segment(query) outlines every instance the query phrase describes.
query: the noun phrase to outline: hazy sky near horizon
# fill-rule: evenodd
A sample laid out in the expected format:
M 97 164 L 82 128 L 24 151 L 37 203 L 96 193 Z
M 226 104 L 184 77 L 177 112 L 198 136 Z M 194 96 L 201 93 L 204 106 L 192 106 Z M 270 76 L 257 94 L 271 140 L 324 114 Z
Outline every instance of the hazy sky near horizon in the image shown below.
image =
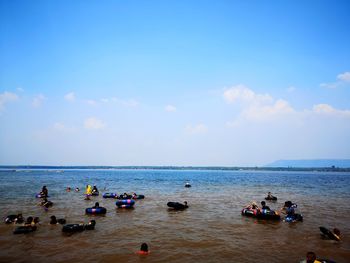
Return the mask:
M 0 164 L 63 165 L 178 165 L 209 166 L 262 165 L 282 159 L 350 158 L 350 1 L 99 1 L 12 1 L 1 0 L 0 5 Z

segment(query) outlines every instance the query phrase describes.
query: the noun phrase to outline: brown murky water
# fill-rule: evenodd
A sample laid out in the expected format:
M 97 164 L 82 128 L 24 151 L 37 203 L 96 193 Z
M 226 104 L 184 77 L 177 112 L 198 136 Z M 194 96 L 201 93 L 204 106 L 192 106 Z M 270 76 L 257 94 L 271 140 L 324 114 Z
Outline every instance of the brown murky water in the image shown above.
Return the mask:
M 341 175 L 338 183 L 332 182 L 330 191 L 326 192 L 327 184 L 324 180 L 331 180 L 325 175 L 318 175 L 305 182 L 291 186 L 287 185 L 282 189 L 284 183 L 282 179 L 265 178 L 268 175 L 242 174 L 223 175 L 243 177 L 238 181 L 221 179 L 210 181 L 209 176 L 223 176 L 219 173 L 200 175 L 177 174 L 173 176 L 158 174 L 151 176 L 150 184 L 142 179 L 147 175 L 132 174 L 138 178 L 127 187 L 131 191 L 135 190 L 146 195 L 146 199 L 137 201 L 133 210 L 116 209 L 115 200 L 96 197 L 89 201 L 83 200 L 82 192 L 64 192 L 64 186 L 91 178 L 91 174 L 87 177 L 72 180 L 73 175 L 67 176 L 34 177 L 35 183 L 30 184 L 33 176 L 25 177 L 27 181 L 22 182 L 30 194 L 13 198 L 9 195 L 3 196 L 1 204 L 1 216 L 21 212 L 26 216 L 40 216 L 41 222 L 36 232 L 24 235 L 12 235 L 14 225 L 0 224 L 0 262 L 162 262 L 298 262 L 303 259 L 307 251 L 314 251 L 321 258 L 327 258 L 339 262 L 350 262 L 350 224 L 349 186 L 350 175 Z M 295 223 L 275 222 L 244 217 L 240 213 L 243 206 L 251 200 L 262 201 L 266 192 L 271 189 L 278 194 L 279 201 L 267 203 L 273 209 L 280 208 L 287 199 L 297 202 L 304 217 L 304 222 Z M 62 225 L 49 226 L 49 215 L 67 218 L 68 223 L 88 222 L 91 218 L 97 221 L 95 231 L 86 231 L 68 236 L 61 234 Z M 47 212 L 37 205 L 38 200 L 31 197 L 43 182 L 47 182 L 54 206 Z M 342 242 L 321 239 L 318 226 L 337 227 L 342 230 Z M 89 216 L 84 213 L 86 207 L 90 207 L 98 200 L 101 206 L 107 207 L 107 214 L 103 216 Z M 184 211 L 169 211 L 166 205 L 167 201 L 182 201 L 186 199 L 191 207 Z M 148 243 L 152 254 L 146 256 L 135 255 L 142 242 Z M 306 184 L 317 181 L 321 177 L 323 187 L 314 189 Z M 193 187 L 188 189 L 183 187 L 183 182 L 190 177 Z M 119 185 L 114 186 L 108 183 L 108 190 L 114 189 L 124 191 Z M 7 190 L 16 178 L 14 174 L 7 181 Z M 108 176 L 113 181 L 119 174 Z M 254 177 L 245 182 L 244 177 Z M 128 187 L 137 184 L 133 190 Z M 340 184 L 337 190 L 334 185 Z M 116 178 L 114 182 L 120 183 Z

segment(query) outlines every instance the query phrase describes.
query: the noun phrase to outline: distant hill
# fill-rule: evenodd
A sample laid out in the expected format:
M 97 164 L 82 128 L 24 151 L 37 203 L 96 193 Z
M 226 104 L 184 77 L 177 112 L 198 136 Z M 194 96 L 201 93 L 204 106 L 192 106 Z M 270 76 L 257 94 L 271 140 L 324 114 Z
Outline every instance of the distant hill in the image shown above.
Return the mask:
M 265 166 L 266 167 L 286 167 L 305 168 L 316 168 L 333 167 L 333 166 L 337 168 L 350 168 L 350 159 L 306 159 L 302 160 L 278 160 Z

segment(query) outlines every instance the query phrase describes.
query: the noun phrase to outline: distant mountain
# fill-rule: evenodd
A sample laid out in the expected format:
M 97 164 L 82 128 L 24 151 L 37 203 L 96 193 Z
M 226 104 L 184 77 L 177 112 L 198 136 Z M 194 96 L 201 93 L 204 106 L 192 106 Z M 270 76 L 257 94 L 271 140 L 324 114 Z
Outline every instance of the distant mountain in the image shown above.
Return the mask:
M 301 160 L 278 160 L 265 166 L 266 167 L 285 167 L 304 168 L 318 168 L 333 167 L 333 166 L 337 168 L 350 168 L 350 159 L 305 159 Z

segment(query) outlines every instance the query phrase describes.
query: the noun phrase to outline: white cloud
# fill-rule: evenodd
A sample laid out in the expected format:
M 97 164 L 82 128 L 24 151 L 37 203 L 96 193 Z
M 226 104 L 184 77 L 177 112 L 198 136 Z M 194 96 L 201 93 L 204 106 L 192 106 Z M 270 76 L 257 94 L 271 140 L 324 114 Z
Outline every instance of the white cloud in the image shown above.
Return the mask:
M 350 82 L 350 72 L 345 72 L 343 73 L 338 75 L 337 78 L 338 80 L 346 82 Z
M 86 103 L 91 106 L 96 106 L 97 104 L 98 103 L 94 100 L 86 100 Z
M 240 106 L 240 113 L 238 119 L 245 119 L 253 121 L 267 121 L 272 120 L 285 115 L 296 111 L 291 107 L 287 101 L 280 99 L 276 100 L 268 94 L 259 94 L 248 88 L 243 85 L 238 85 L 224 91 L 223 96 L 226 102 L 231 104 L 238 103 Z M 238 124 L 237 120 L 227 122 L 227 126 L 235 126 Z
M 41 106 L 43 102 L 46 98 L 44 95 L 40 94 L 38 95 L 37 96 L 33 98 L 32 102 L 32 106 L 36 108 L 40 107 Z
M 53 128 L 55 131 L 67 133 L 68 132 L 72 132 L 76 131 L 76 128 L 74 127 L 69 127 L 62 123 L 58 122 L 57 122 L 53 124 Z
M 84 127 L 87 129 L 95 129 L 93 130 L 103 129 L 105 127 L 105 123 L 98 119 L 94 117 L 89 117 L 91 118 L 86 119 L 84 123 Z
M 175 106 L 171 105 L 167 105 L 165 108 L 165 111 L 170 112 L 176 112 L 177 108 Z
M 186 133 L 191 135 L 198 134 L 206 133 L 208 130 L 207 126 L 203 124 L 199 124 L 195 125 L 187 125 L 185 129 Z
M 327 104 L 316 104 L 318 105 L 314 105 L 312 109 L 312 112 L 318 114 L 323 114 L 335 116 L 344 117 L 350 117 L 350 110 L 341 110 L 333 108 L 331 105 Z
M 256 104 L 260 104 L 272 101 L 272 97 L 270 95 L 266 94 L 257 94 L 253 91 L 245 86 L 241 84 L 238 85 L 225 90 L 223 94 L 223 96 L 226 102 L 231 104 L 236 102 L 241 103 Z
M 20 87 L 19 86 L 16 90 L 20 92 L 24 92 L 24 89 Z
M 272 105 L 254 106 L 249 107 L 242 112 L 242 116 L 243 116 L 247 119 L 254 121 L 269 121 L 295 112 L 295 110 L 291 107 L 287 101 L 280 99 L 271 104 Z
M 350 83 L 350 72 L 345 72 L 337 75 L 337 79 L 338 81 L 330 83 L 322 83 L 321 82 L 320 87 L 323 87 L 333 89 L 337 88 L 338 86 L 345 85 L 348 83 Z
M 0 96 L 0 110 L 2 110 L 7 103 L 16 101 L 17 99 L 18 101 L 18 97 L 17 94 L 5 91 L 6 92 L 1 93 Z
M 70 102 L 74 102 L 75 100 L 75 93 L 73 92 L 71 92 L 69 93 L 64 96 L 65 100 L 69 101 Z

